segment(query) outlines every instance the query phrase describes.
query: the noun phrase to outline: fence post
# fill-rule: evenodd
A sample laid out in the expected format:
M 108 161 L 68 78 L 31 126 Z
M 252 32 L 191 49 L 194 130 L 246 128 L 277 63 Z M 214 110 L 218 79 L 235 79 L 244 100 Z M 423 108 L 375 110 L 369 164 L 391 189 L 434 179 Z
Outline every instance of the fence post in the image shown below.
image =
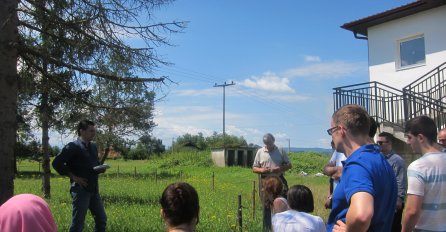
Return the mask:
M 242 229 L 242 201 L 241 194 L 239 194 L 238 197 L 238 217 L 239 231 L 242 231 L 243 227 Z
M 118 164 L 117 171 L 117 176 L 119 176 L 120 170 L 120 168 Z
M 157 185 L 157 169 L 155 169 L 155 182 Z
M 215 189 L 215 175 L 213 171 L 212 178 L 212 190 L 214 193 Z
M 252 199 L 252 216 L 253 220 L 255 217 L 255 213 L 256 203 L 255 204 L 256 196 L 255 198 L 256 194 L 256 181 L 253 181 Z
M 136 178 L 137 173 L 136 170 L 136 165 L 134 168 L 134 177 Z

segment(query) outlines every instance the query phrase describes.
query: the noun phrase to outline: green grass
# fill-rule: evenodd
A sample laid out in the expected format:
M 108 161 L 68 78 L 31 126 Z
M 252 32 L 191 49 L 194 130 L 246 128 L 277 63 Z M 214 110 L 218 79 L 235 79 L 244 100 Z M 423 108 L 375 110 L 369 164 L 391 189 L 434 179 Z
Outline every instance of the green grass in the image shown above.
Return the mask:
M 200 222 L 197 227 L 197 231 L 238 231 L 237 222 L 238 194 L 242 195 L 243 231 L 261 231 L 262 225 L 262 209 L 257 192 L 256 193 L 254 216 L 252 196 L 254 182 L 257 191 L 257 177 L 249 168 L 233 167 L 221 168 L 212 166 L 209 152 L 201 152 L 199 153 L 188 153 L 174 154 L 142 161 L 106 160 L 112 168 L 100 177 L 100 190 L 108 217 L 107 231 L 163 231 L 163 225 L 159 212 L 160 207 L 158 200 L 163 190 L 168 184 L 179 181 L 184 181 L 189 183 L 197 189 L 200 200 Z M 328 177 L 301 176 L 297 175 L 301 167 L 313 167 L 313 169 L 304 171 L 313 174 L 327 162 L 328 157 L 315 154 L 294 153 L 290 155 L 294 168 L 285 174 L 290 186 L 297 184 L 307 185 L 313 192 L 315 199 L 315 210 L 313 214 L 320 216 L 326 221 L 329 211 L 323 208 L 328 186 Z M 48 201 L 58 226 L 59 231 L 67 231 L 71 220 L 71 198 L 69 194 L 69 178 L 56 175 L 54 170 L 51 171 L 55 175 L 51 179 L 51 191 L 52 197 Z M 22 161 L 18 164 L 19 174 L 15 180 L 15 194 L 24 193 L 33 193 L 41 196 L 41 180 L 38 163 Z M 92 231 L 94 226 L 93 218 L 88 214 L 85 231 Z M 214 185 L 213 190 L 212 179 L 214 174 Z M 311 163 L 305 166 L 301 163 Z

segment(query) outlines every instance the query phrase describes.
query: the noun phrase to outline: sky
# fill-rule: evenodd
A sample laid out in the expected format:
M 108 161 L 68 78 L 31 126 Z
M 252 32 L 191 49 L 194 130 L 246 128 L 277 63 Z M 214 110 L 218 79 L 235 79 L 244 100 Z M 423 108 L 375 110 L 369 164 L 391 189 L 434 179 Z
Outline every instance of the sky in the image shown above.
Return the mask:
M 158 125 L 153 131 L 153 136 L 161 139 L 168 148 L 174 139 L 187 133 L 195 135 L 201 132 L 205 136 L 223 132 L 223 88 L 213 86 L 232 82 L 236 84 L 225 87 L 225 133 L 244 137 L 248 143 L 262 144 L 262 136 L 268 132 L 274 135 L 278 146 L 329 148 L 331 139 L 327 134 L 333 109 L 333 88 L 368 81 L 368 54 L 367 41 L 355 39 L 352 32 L 340 28 L 341 25 L 412 2 L 400 0 L 368 0 L 364 1 L 348 0 L 339 1 L 319 0 L 308 1 L 290 0 L 267 1 L 251 0 L 178 0 L 153 12 L 154 21 L 165 22 L 175 20 L 188 22 L 187 27 L 182 33 L 168 35 L 169 41 L 174 46 L 157 48 L 158 55 L 173 65 L 158 68 L 153 75 L 167 75 L 173 82 L 158 92 L 158 97 L 166 96 L 156 102 L 154 122 Z

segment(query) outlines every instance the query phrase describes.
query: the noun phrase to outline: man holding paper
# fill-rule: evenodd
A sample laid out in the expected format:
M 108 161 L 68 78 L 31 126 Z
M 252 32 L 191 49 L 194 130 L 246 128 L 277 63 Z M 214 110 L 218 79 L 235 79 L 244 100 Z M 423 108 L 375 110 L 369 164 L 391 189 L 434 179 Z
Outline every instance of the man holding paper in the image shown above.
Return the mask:
M 103 204 L 99 193 L 98 178 L 99 173 L 104 173 L 108 165 L 100 165 L 98 157 L 98 150 L 95 144 L 91 142 L 95 136 L 96 132 L 95 124 L 91 121 L 87 120 L 83 120 L 78 124 L 77 131 L 79 138 L 75 141 L 68 143 L 55 158 L 52 163 L 54 169 L 61 175 L 69 176 L 71 185 L 70 190 L 72 198 L 72 222 L 70 228 L 70 232 L 81 231 L 83 230 L 86 214 L 89 209 L 95 220 L 95 231 L 105 231 L 107 218 Z

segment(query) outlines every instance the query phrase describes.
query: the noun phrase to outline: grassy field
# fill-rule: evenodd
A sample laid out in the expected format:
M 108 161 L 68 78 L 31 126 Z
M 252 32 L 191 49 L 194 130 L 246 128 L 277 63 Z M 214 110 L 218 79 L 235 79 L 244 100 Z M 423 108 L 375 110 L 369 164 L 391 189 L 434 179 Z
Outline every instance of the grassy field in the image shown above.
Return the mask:
M 100 177 L 100 190 L 108 217 L 107 231 L 163 231 L 163 223 L 160 217 L 158 200 L 163 190 L 168 184 L 179 181 L 188 182 L 197 189 L 200 200 L 200 222 L 197 227 L 197 231 L 239 231 L 237 225 L 238 195 L 242 196 L 243 231 L 261 231 L 262 225 L 262 209 L 258 194 L 258 178 L 249 168 L 233 167 L 221 168 L 212 166 L 209 152 L 201 152 L 197 153 L 183 153 L 173 154 L 142 161 L 106 160 L 112 168 Z M 313 214 L 321 216 L 325 221 L 328 217 L 329 211 L 323 207 L 328 187 L 328 177 L 314 177 L 315 173 L 322 169 L 323 165 L 328 161 L 329 157 L 311 153 L 291 153 L 290 157 L 294 166 L 286 175 L 289 185 L 300 184 L 308 186 L 313 192 L 315 199 L 315 210 Z M 58 176 L 52 169 L 51 188 L 52 197 L 48 201 L 58 226 L 59 231 L 67 231 L 71 220 L 71 198 L 69 194 L 69 181 L 67 177 Z M 39 172 L 39 163 L 23 161 L 18 164 L 19 174 L 15 180 L 15 194 L 24 193 L 33 193 L 41 196 L 41 178 Z M 89 214 L 86 221 L 86 231 L 93 231 L 94 222 Z M 311 174 L 305 177 L 297 174 L 302 170 Z M 253 202 L 253 189 L 254 185 L 256 193 Z

